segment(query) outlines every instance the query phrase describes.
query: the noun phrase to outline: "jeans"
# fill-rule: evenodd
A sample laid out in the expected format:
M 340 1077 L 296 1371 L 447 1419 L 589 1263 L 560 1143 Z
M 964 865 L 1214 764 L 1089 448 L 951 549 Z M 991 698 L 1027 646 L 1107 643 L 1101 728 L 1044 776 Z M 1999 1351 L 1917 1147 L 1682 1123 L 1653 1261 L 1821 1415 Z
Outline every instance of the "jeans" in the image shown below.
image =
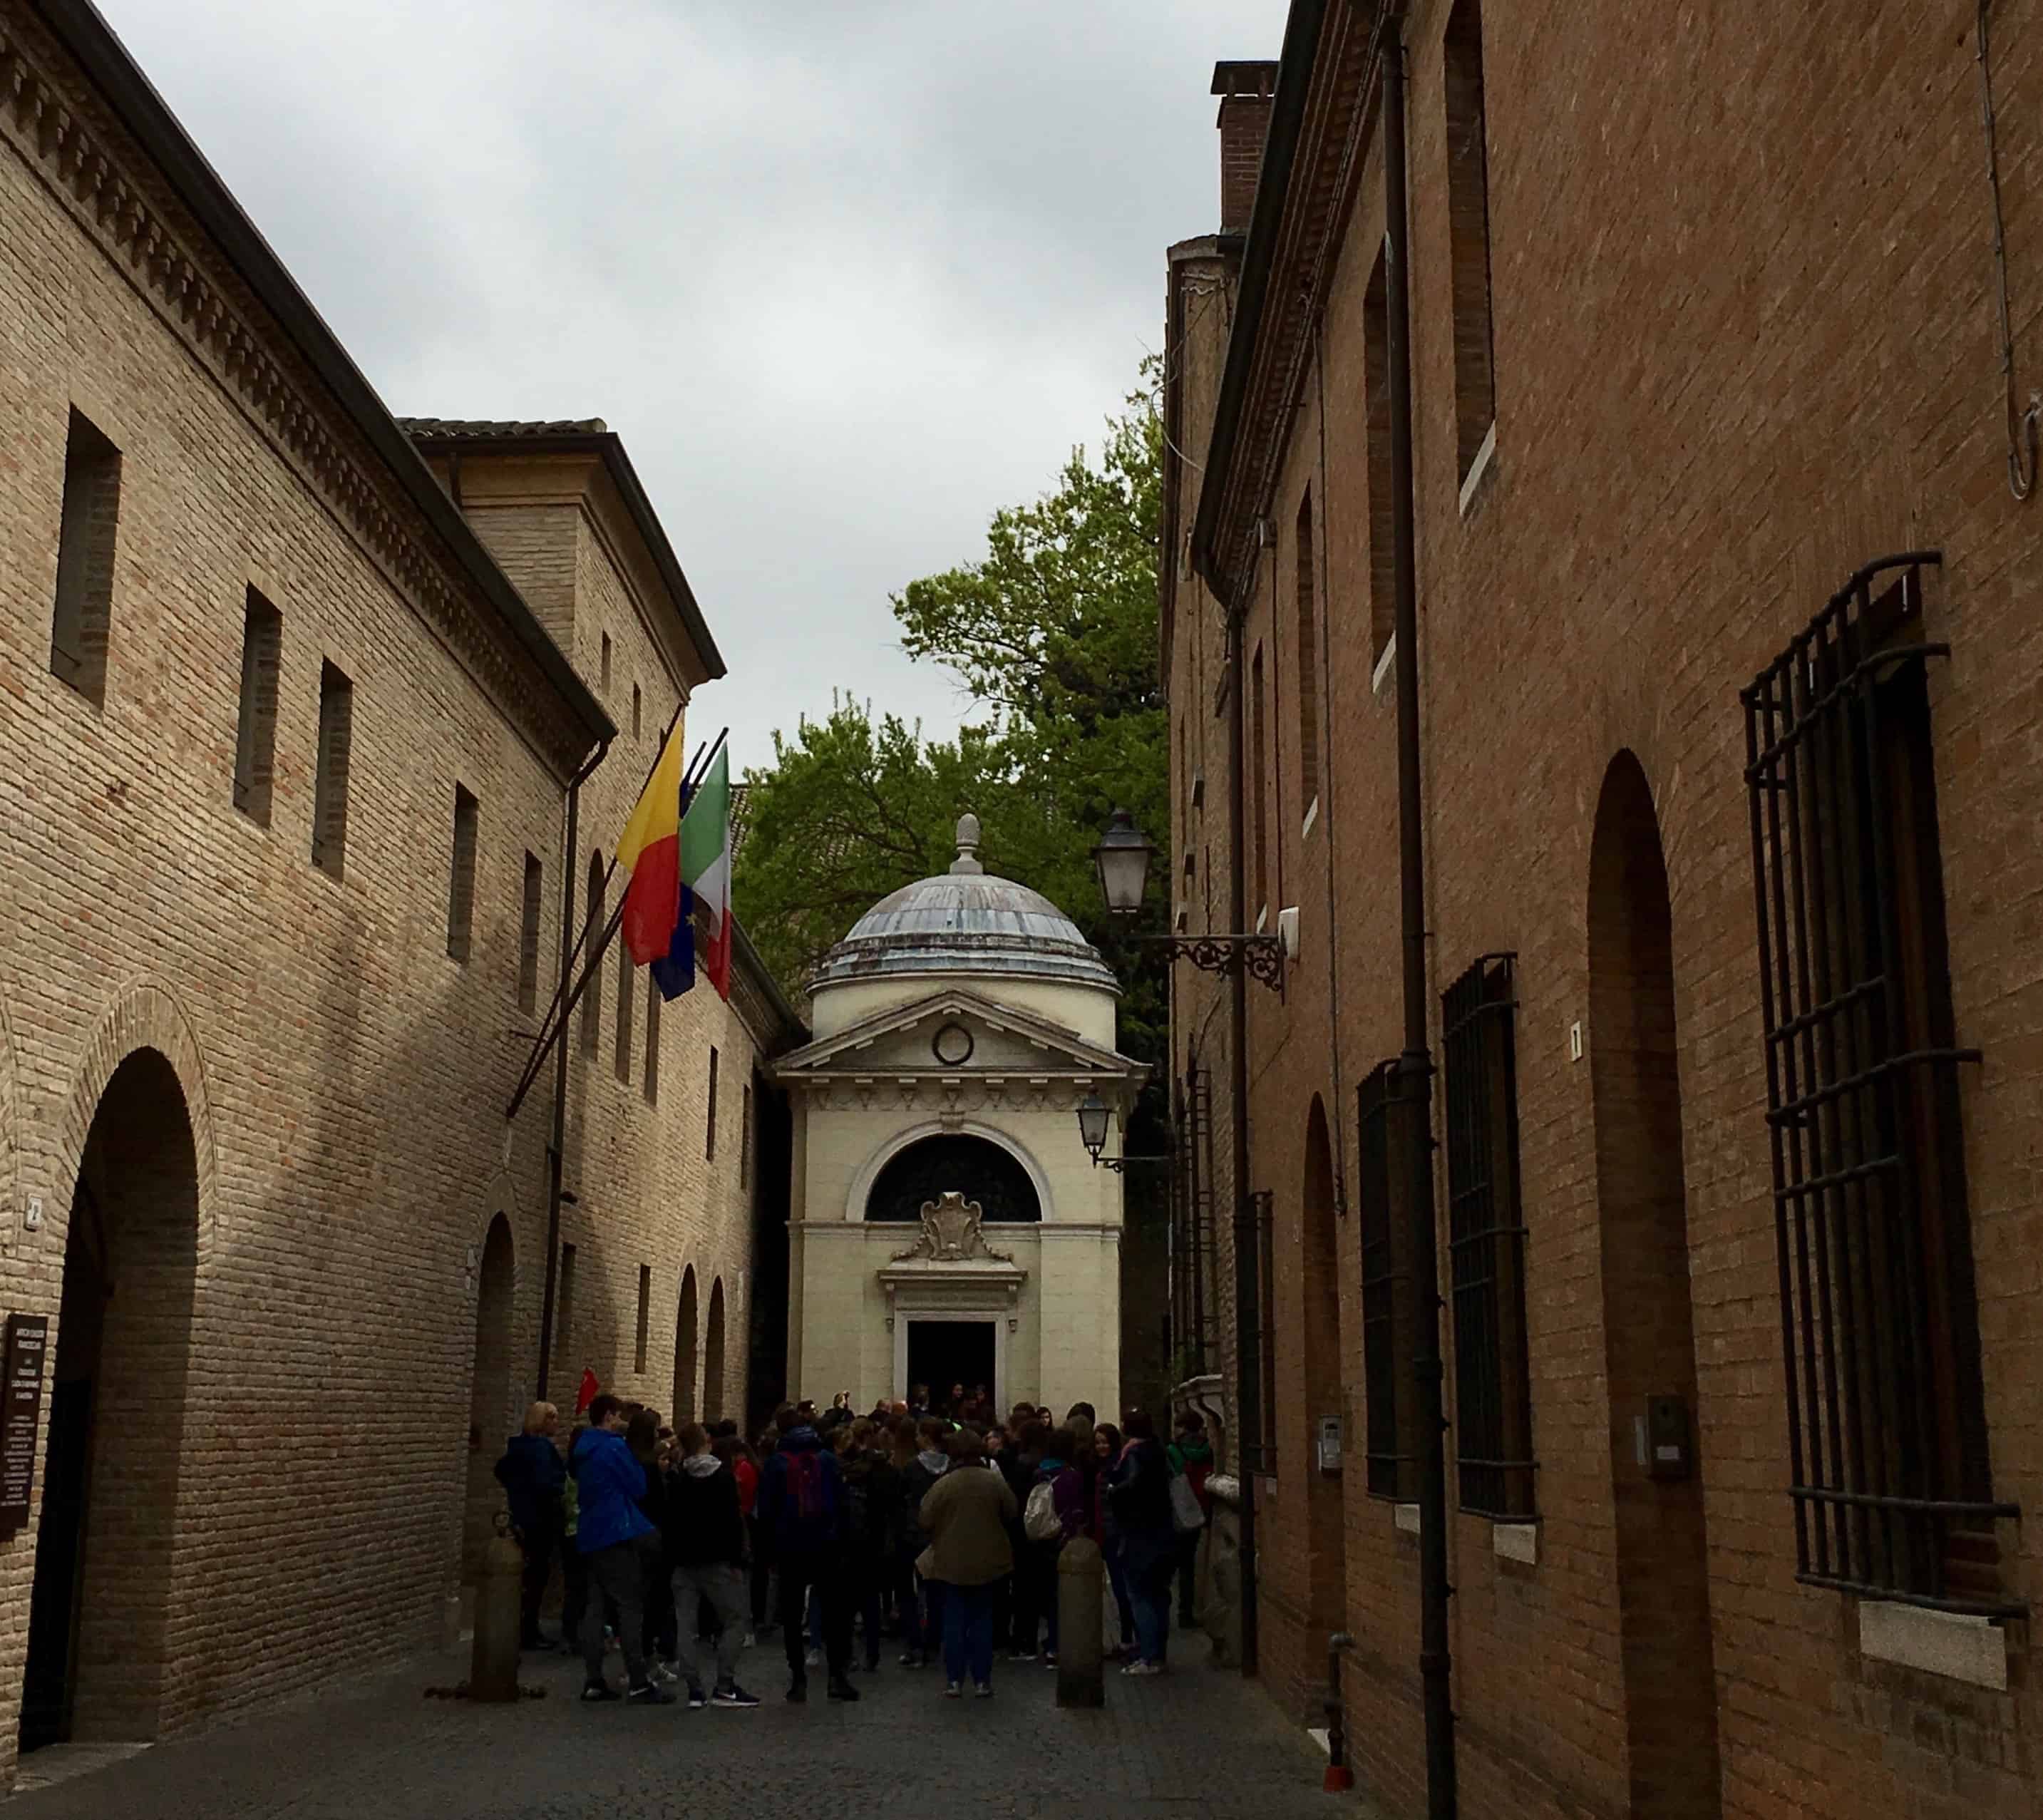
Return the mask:
M 878 1667 L 881 1643 L 882 1597 L 887 1557 L 883 1554 L 855 1549 L 848 1558 L 847 1568 L 850 1580 L 848 1600 L 863 1619 L 864 1627 L 864 1655 L 868 1670 Z
M 948 1680 L 960 1684 L 968 1675 L 976 1686 L 990 1686 L 992 1667 L 994 1584 L 972 1586 L 948 1584 L 944 1595 L 944 1661 Z
M 1136 1617 L 1131 1596 L 1130 1581 L 1121 1543 L 1113 1540 L 1104 1551 L 1111 1590 L 1117 1609 L 1121 1648 L 1125 1650 L 1135 1647 L 1137 1634 Z
M 933 1659 L 941 1650 L 946 1633 L 945 1612 L 950 1588 L 941 1581 L 919 1581 L 924 1619 L 918 1644 L 926 1660 Z
M 676 1654 L 678 1624 L 673 1581 L 673 1569 L 662 1546 L 648 1555 L 646 1573 L 644 1632 L 645 1649 L 649 1658 L 671 1661 Z M 694 1614 L 690 1607 L 689 1616 L 692 1625 Z
M 643 1646 L 643 1597 L 651 1563 L 657 1559 L 661 1544 L 657 1535 L 647 1535 L 585 1554 L 583 1558 L 592 1596 L 587 1602 L 582 1620 L 581 1642 L 588 1681 L 592 1684 L 605 1681 L 604 1622 L 606 1600 L 615 1604 L 618 1629 L 631 1686 L 646 1683 L 646 1662 Z
M 746 1568 L 738 1563 L 714 1563 L 698 1565 L 676 1565 L 673 1582 L 677 1604 L 689 1620 L 680 1624 L 677 1641 L 677 1658 L 684 1680 L 692 1688 L 700 1685 L 695 1615 L 699 1601 L 707 1600 L 722 1625 L 716 1644 L 716 1686 L 730 1686 L 742 1646 L 748 1588 Z
M 780 1615 L 786 1657 L 792 1678 L 796 1684 L 807 1682 L 803 1616 L 808 1593 L 813 1587 L 819 1596 L 828 1672 L 833 1681 L 845 1678 L 849 1664 L 849 1608 L 843 1593 L 844 1564 L 840 1554 L 832 1553 L 786 1556 L 779 1561 Z
M 1123 1565 L 1133 1612 L 1138 1656 L 1144 1662 L 1162 1665 L 1167 1659 L 1171 1584 L 1175 1564 L 1175 1550 L 1160 1548 L 1133 1550 L 1124 1557 Z
M 1063 1546 L 1062 1542 L 1027 1542 L 1020 1577 L 1026 1581 L 1023 1613 L 1017 1628 L 1017 1649 L 1024 1654 L 1035 1653 L 1038 1623 L 1041 1623 L 1044 1649 L 1053 1655 L 1059 1649 L 1058 1565 Z
M 769 1611 L 769 1595 L 772 1564 L 762 1526 L 755 1515 L 745 1519 L 751 1543 L 750 1627 L 754 1632 L 763 1631 L 767 1627 Z
M 554 1553 L 562 1546 L 562 1517 L 557 1504 L 551 1512 L 542 1515 L 530 1529 L 520 1531 L 519 1538 L 523 1557 L 521 1616 L 521 1644 L 530 1648 L 539 1638 L 539 1611 L 550 1577 Z
M 573 1535 L 563 1535 L 560 1543 L 564 1589 L 561 1624 L 562 1647 L 571 1649 L 580 1646 L 581 1630 L 588 1599 L 588 1581 L 585 1558 L 579 1551 Z

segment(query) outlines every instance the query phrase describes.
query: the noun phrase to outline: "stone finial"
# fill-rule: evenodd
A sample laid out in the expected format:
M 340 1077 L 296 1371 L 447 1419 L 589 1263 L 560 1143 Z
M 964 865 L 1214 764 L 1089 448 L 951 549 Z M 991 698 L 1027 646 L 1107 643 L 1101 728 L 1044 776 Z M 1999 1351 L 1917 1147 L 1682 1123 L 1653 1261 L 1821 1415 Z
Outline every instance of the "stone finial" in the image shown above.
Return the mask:
M 976 815 L 968 811 L 960 818 L 956 827 L 956 838 L 959 849 L 958 856 L 949 871 L 953 875 L 975 876 L 983 874 L 983 868 L 976 856 L 981 838 L 980 823 Z

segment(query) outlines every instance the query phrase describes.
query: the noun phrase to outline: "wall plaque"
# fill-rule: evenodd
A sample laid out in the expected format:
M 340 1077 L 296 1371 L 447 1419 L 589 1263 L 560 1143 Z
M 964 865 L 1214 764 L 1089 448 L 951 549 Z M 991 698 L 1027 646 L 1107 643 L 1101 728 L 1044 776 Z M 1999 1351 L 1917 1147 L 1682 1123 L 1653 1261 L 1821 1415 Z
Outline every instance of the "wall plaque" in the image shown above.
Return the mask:
M 0 1389 L 0 1535 L 12 1534 L 26 1525 L 30 1509 L 48 1338 L 48 1317 L 17 1313 L 6 1317 L 4 1355 L 4 1383 Z

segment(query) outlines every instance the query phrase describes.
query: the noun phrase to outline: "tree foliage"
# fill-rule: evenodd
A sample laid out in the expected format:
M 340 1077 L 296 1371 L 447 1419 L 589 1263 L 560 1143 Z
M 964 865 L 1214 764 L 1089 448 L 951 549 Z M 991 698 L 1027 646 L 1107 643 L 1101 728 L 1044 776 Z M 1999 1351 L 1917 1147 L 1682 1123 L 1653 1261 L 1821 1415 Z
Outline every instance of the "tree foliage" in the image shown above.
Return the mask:
M 738 913 L 770 964 L 792 987 L 803 983 L 823 952 L 880 896 L 949 866 L 957 817 L 968 809 L 980 817 L 987 869 L 1039 890 L 1071 917 L 1122 977 L 1122 1048 L 1156 1063 L 1165 1055 L 1166 974 L 1153 957 L 1106 923 L 1090 853 L 1113 808 L 1126 807 L 1156 838 L 1167 831 L 1167 725 L 1157 675 L 1156 591 L 1161 433 L 1152 395 L 1141 391 L 1111 420 L 1097 461 L 1076 449 L 1043 497 L 995 514 L 981 559 L 911 582 L 891 600 L 910 657 L 953 669 L 970 689 L 980 711 L 953 741 L 923 740 L 918 728 L 838 694 L 826 718 L 802 720 L 791 738 L 776 733 L 773 764 L 749 776 L 734 895 Z M 1140 927 L 1160 931 L 1170 885 L 1167 864 Z

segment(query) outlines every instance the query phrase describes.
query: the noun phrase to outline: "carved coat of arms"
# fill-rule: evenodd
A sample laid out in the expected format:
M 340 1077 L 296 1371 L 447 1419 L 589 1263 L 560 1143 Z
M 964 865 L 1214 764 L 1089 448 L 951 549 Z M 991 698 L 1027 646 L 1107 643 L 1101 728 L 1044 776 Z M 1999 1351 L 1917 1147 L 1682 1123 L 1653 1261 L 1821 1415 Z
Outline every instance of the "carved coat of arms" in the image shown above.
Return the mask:
M 998 1252 L 987 1245 L 982 1233 L 983 1208 L 979 1202 L 966 1201 L 961 1192 L 945 1192 L 937 1200 L 923 1202 L 920 1209 L 922 1234 L 914 1245 L 895 1255 L 894 1263 L 922 1259 L 937 1263 L 961 1263 L 982 1258 L 999 1263 L 1013 1263 L 1011 1255 Z

